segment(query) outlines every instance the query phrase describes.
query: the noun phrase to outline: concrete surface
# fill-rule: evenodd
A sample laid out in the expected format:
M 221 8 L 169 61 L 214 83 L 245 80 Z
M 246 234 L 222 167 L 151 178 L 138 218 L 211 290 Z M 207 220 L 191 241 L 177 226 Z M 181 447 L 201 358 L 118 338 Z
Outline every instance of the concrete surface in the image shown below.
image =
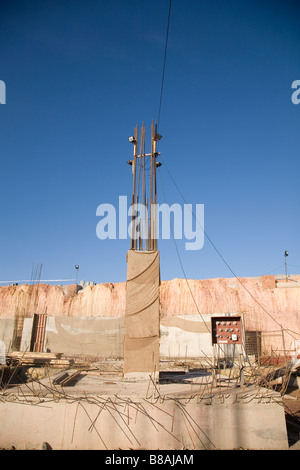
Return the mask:
M 22 386 L 22 394 L 11 388 L 5 401 L 1 401 L 0 406 L 1 419 L 0 440 L 0 448 L 39 449 L 44 441 L 54 449 L 80 449 L 84 450 L 103 449 L 148 449 L 152 450 L 203 449 L 250 449 L 261 450 L 288 449 L 288 444 L 284 413 L 280 395 L 265 389 L 248 388 L 246 393 L 238 388 L 232 389 L 216 389 L 208 393 L 203 393 L 204 382 L 200 382 L 197 376 L 194 380 L 159 384 L 150 381 L 136 383 L 124 382 L 118 376 L 82 373 L 82 377 L 75 386 L 62 388 L 51 384 L 51 378 L 44 378 L 38 383 L 33 382 L 26 387 Z

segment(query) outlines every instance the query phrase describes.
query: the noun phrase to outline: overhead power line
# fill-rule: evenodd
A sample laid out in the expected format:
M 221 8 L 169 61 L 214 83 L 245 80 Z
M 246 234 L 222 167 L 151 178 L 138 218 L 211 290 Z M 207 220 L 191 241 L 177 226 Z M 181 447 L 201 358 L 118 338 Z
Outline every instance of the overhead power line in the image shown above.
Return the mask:
M 201 225 L 197 219 L 189 204 L 188 206 L 196 222 L 200 227 L 208 240 L 214 249 L 232 274 L 238 281 L 241 285 L 266 314 L 278 325 L 284 330 L 284 329 L 280 323 L 267 311 L 243 283 L 239 277 L 235 273 L 229 264 L 225 259 L 216 246 L 212 240 Z M 172 0 L 169 1 L 169 7 L 167 27 L 165 44 L 163 65 L 160 95 L 158 115 L 157 126 L 157 130 L 159 126 L 161 112 L 162 102 L 164 87 L 164 82 L 166 63 L 168 43 L 169 31 L 170 26 L 171 8 Z M 185 278 L 188 284 L 189 289 L 192 296 L 195 304 L 199 313 L 200 313 L 195 299 L 190 288 L 180 255 L 179 254 L 178 248 L 174 239 L 177 255 Z M 168 168 L 164 160 L 164 165 L 166 168 L 172 181 L 182 198 L 185 203 L 187 204 L 186 200 L 180 189 L 175 181 Z M 161 177 L 161 182 L 164 195 L 165 199 L 166 199 L 163 187 L 162 179 Z M 291 336 L 296 339 L 288 330 L 285 330 Z
M 157 128 L 159 128 L 160 117 L 161 111 L 163 93 L 164 85 L 164 81 L 166 62 L 168 44 L 169 30 L 170 25 L 171 7 L 172 0 L 170 0 L 169 5 L 169 9 L 167 27 L 165 44 L 164 57 L 162 73 L 161 88 L 160 94 L 159 107 L 157 123 Z
M 73 281 L 76 279 L 63 279 L 45 280 L 39 280 L 35 281 L 32 279 L 30 280 L 22 280 L 4 281 L 0 281 L 0 284 L 13 283 L 31 282 L 60 282 L 69 281 Z
M 190 211 L 196 222 L 200 227 L 208 240 L 214 249 L 227 267 L 232 274 L 238 281 L 251 297 L 260 307 L 278 326 L 289 334 L 293 339 L 297 339 L 274 318 L 264 307 L 249 290 L 243 283 L 233 270 L 229 264 L 225 259 L 204 229 L 199 222 L 189 204 L 188 205 L 186 200 L 179 187 L 171 174 L 164 160 L 164 165 L 172 181 L 182 198 L 185 204 L 187 204 Z M 183 263 L 180 261 L 181 265 Z
M 188 288 L 191 296 L 195 305 L 196 309 L 209 333 L 211 332 L 200 311 L 198 305 L 194 296 L 183 265 L 178 248 L 174 235 L 174 231 L 172 226 L 171 224 L 171 228 L 172 236 L 176 251 L 179 262 L 186 282 Z M 160 181 L 164 198 L 165 202 L 167 202 L 166 196 L 165 192 L 162 178 L 160 173 Z

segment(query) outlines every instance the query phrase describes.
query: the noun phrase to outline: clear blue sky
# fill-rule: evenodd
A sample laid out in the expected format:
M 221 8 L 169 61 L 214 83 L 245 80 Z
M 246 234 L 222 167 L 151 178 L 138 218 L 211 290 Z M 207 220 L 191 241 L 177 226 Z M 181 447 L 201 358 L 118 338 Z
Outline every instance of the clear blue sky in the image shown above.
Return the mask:
M 132 146 L 127 142 L 135 125 L 144 122 L 148 129 L 158 111 L 169 0 L 54 0 L 16 1 L 0 0 L 0 79 L 6 82 L 6 105 L 0 105 L 0 159 L 1 228 L 0 281 L 30 279 L 33 264 L 43 263 L 42 279 L 61 279 L 75 277 L 75 264 L 80 265 L 79 278 L 96 282 L 126 281 L 126 253 L 130 240 L 99 240 L 96 236 L 96 207 L 103 203 L 117 204 L 119 195 L 130 195 L 132 185 L 130 168 L 125 162 L 132 157 Z M 160 127 L 163 137 L 159 149 L 168 168 L 188 203 L 205 205 L 205 230 L 226 261 L 238 276 L 257 276 L 268 273 L 284 273 L 284 251 L 289 250 L 288 273 L 300 273 L 299 175 L 300 125 L 300 105 L 291 103 L 292 81 L 300 79 L 300 1 L 258 0 L 172 0 L 172 7 Z M 209 241 L 205 239 L 204 247 L 197 252 L 184 250 L 184 241 L 177 242 L 181 260 L 188 278 L 200 279 L 233 276 Z M 183 276 L 173 240 L 159 242 L 162 280 Z M 169 203 L 184 203 L 163 165 L 159 170 Z M 159 184 L 159 202 L 165 202 Z

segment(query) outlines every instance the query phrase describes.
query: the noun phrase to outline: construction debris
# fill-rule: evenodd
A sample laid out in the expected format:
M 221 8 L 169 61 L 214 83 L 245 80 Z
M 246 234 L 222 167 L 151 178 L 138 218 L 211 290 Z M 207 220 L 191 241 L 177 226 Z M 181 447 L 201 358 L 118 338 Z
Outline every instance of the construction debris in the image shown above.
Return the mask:
M 239 448 L 248 448 L 256 445 L 260 448 L 274 448 L 275 443 L 284 447 L 283 436 L 287 427 L 294 436 L 288 441 L 294 446 L 297 442 L 296 434 L 300 421 L 297 414 L 297 399 L 285 399 L 291 371 L 297 372 L 295 365 L 284 368 L 272 365 L 260 365 L 254 361 L 242 363 L 234 362 L 227 367 L 208 358 L 203 361 L 173 362 L 161 361 L 159 380 L 155 380 L 155 374 L 149 374 L 149 382 L 125 382 L 122 378 L 123 361 L 106 361 L 92 362 L 84 369 L 85 360 L 78 361 L 79 367 L 73 367 L 77 359 L 67 358 L 68 366 L 61 370 L 51 361 L 67 361 L 64 357 L 46 353 L 12 353 L 8 359 L 10 364 L 1 368 L 8 370 L 7 378 L 1 381 L 0 398 L 3 413 L 12 413 L 12 404 L 28 405 L 41 411 L 35 418 L 41 427 L 40 416 L 45 415 L 43 419 L 47 420 L 47 408 L 53 413 L 63 413 L 71 436 L 67 443 L 60 444 L 53 434 L 46 434 L 43 438 L 53 448 L 76 448 L 84 428 L 84 416 L 88 417 L 88 437 L 93 430 L 98 437 L 99 443 L 87 440 L 83 445 L 106 449 L 114 445 L 114 435 L 105 430 L 111 427 L 117 433 L 121 448 L 139 448 L 150 444 L 145 441 L 143 429 L 154 428 L 155 433 L 149 434 L 152 440 L 159 435 L 158 448 L 166 447 L 196 449 L 231 448 L 239 443 Z M 220 440 L 218 426 L 213 426 L 211 408 L 221 421 L 231 423 L 231 413 L 238 418 L 240 432 L 233 438 L 227 437 L 224 443 Z M 271 440 L 267 437 L 269 432 L 259 433 L 262 440 L 256 441 L 255 433 L 243 429 L 265 425 L 260 422 L 260 416 L 275 417 L 272 425 L 276 431 Z M 8 441 L 3 430 L 0 446 L 21 446 L 13 432 L 14 440 Z M 20 423 L 23 433 L 21 439 L 26 440 L 26 423 Z M 285 379 L 274 385 L 276 373 Z M 42 440 L 36 443 L 27 444 L 40 447 Z M 22 370 L 31 371 L 29 375 L 21 374 Z M 96 426 L 100 414 L 102 425 Z M 289 413 L 289 409 L 296 410 L 295 414 Z M 284 412 L 287 416 L 285 425 Z

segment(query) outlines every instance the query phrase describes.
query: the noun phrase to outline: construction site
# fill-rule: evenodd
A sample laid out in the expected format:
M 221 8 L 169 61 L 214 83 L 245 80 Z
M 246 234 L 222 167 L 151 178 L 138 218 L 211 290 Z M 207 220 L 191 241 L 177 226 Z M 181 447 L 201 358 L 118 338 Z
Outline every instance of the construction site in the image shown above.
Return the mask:
M 3 60 L 1 123 L 2 218 L 0 302 L 0 450 L 95 450 L 112 452 L 109 463 L 124 463 L 119 456 L 154 451 L 176 460 L 157 463 L 193 463 L 192 457 L 179 461 L 181 455 L 192 456 L 198 451 L 281 451 L 300 450 L 300 294 L 298 214 L 299 116 L 297 107 L 300 82 L 294 74 L 299 68 L 299 26 L 296 21 L 296 6 L 265 2 L 175 2 L 147 1 L 116 2 L 21 2 L 13 7 L 4 1 L 2 26 Z M 164 89 L 171 11 L 174 24 L 169 50 L 168 91 Z M 23 278 L 32 259 L 42 259 L 48 270 L 43 278 L 42 263 L 33 263 L 31 279 Z M 161 172 L 165 170 L 173 183 L 167 200 Z M 168 111 L 160 126 L 163 97 Z M 288 248 L 296 260 L 287 269 Z M 176 207 L 184 218 L 176 225 Z M 129 209 L 119 204 L 129 195 Z M 186 240 L 184 262 L 179 247 Z M 81 274 L 80 266 L 86 264 L 88 275 Z M 270 271 L 279 258 L 285 263 Z M 120 213 L 115 211 L 117 197 Z
M 123 283 L 96 284 L 84 281 L 66 286 L 46 284 L 40 281 L 41 267 L 37 266 L 29 284 L 0 286 L 1 366 L 1 424 L 0 445 L 2 449 L 105 450 L 286 450 L 299 448 L 300 438 L 300 335 L 298 330 L 300 306 L 300 276 L 280 276 L 270 275 L 253 278 L 225 278 L 201 280 L 177 279 L 166 281 L 160 280 L 160 265 L 156 234 L 157 218 L 154 208 L 157 200 L 156 175 L 159 154 L 156 146 L 161 137 L 152 122 L 150 154 L 145 153 L 145 127 L 136 127 L 130 140 L 133 145 L 133 158 L 130 162 L 133 178 L 132 209 L 132 235 L 127 256 L 127 280 Z M 150 157 L 149 202 L 146 197 L 145 157 Z M 138 200 L 145 202 L 146 213 L 139 219 L 135 210 Z

